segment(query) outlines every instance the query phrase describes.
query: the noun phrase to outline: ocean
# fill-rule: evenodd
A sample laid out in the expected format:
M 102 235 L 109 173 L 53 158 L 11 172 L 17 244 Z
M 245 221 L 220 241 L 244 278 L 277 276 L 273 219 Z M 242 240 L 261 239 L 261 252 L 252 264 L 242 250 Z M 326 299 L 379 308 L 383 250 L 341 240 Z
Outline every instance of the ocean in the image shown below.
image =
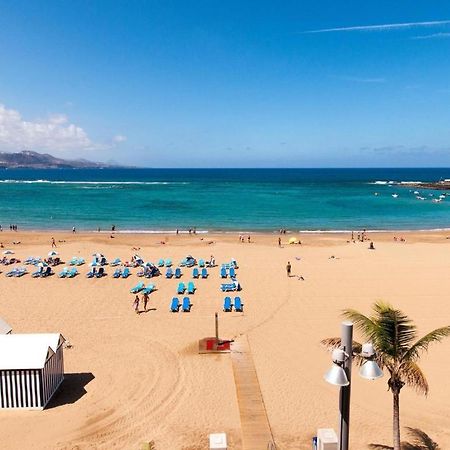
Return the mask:
M 409 187 L 395 185 L 390 182 L 415 181 L 435 181 L 450 177 L 450 168 L 437 169 L 102 169 L 54 169 L 50 170 L 12 169 L 0 171 L 0 223 L 4 229 L 15 223 L 22 229 L 71 230 L 74 225 L 80 231 L 110 230 L 114 224 L 117 231 L 151 232 L 196 229 L 198 233 L 215 231 L 268 232 L 284 228 L 293 231 L 402 230 L 433 229 L 450 228 L 450 196 L 434 202 L 442 192 L 418 189 L 418 195 Z

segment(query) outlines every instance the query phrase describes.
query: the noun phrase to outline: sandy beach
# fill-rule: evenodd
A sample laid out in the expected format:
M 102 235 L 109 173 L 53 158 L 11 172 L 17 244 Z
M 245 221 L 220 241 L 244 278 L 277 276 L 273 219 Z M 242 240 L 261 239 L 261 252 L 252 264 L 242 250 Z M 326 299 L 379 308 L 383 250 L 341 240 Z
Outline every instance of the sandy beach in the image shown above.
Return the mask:
M 61 258 L 67 262 L 74 256 L 82 256 L 89 262 L 94 252 L 101 252 L 110 260 L 118 257 L 127 262 L 136 251 L 148 262 L 170 257 L 176 263 L 188 254 L 206 259 L 213 255 L 219 265 L 234 258 L 239 262 L 238 279 L 242 286 L 243 313 L 222 313 L 224 294 L 220 292 L 219 268 L 211 269 L 207 280 L 197 280 L 190 313 L 169 313 L 170 300 L 176 293 L 177 280 L 169 280 L 162 276 L 146 281 L 156 284 L 157 290 L 150 295 L 149 311 L 138 315 L 133 310 L 133 295 L 128 292 L 139 280 L 134 269 L 128 279 L 112 279 L 112 267 L 107 267 L 108 276 L 101 279 L 87 279 L 88 264 L 79 267 L 80 275 L 72 279 L 34 279 L 28 274 L 20 278 L 7 278 L 4 274 L 10 266 L 0 266 L 0 316 L 8 322 L 16 333 L 39 332 L 60 332 L 73 346 L 64 352 L 66 380 L 45 411 L 0 411 L 1 449 L 139 449 L 142 442 L 154 441 L 156 450 L 203 450 L 208 448 L 208 433 L 226 431 L 230 449 L 242 449 L 240 416 L 230 355 L 198 355 L 198 339 L 214 334 L 214 313 L 219 312 L 221 337 L 232 339 L 248 338 L 272 433 L 280 450 L 308 449 L 318 427 L 338 427 L 338 390 L 324 381 L 323 376 L 331 363 L 330 355 L 319 345 L 322 338 L 340 335 L 341 309 L 351 307 L 368 314 L 373 303 L 382 299 L 405 311 L 417 324 L 420 334 L 450 323 L 449 303 L 450 281 L 450 241 L 446 232 L 386 233 L 369 233 L 376 250 L 368 250 L 369 242 L 348 243 L 349 234 L 299 234 L 303 245 L 287 245 L 290 235 L 282 236 L 282 246 L 278 248 L 278 234 L 252 235 L 252 243 L 240 243 L 237 234 L 189 235 L 115 234 L 89 233 L 3 232 L 0 237 L 5 249 L 10 247 L 21 260 L 31 255 L 45 256 L 51 249 L 51 236 L 55 237 Z M 450 448 L 449 339 L 431 348 L 420 363 L 431 387 L 427 399 L 408 388 L 403 389 L 401 397 L 401 425 L 422 429 L 444 448 Z M 386 377 L 380 381 L 370 382 L 360 379 L 354 370 L 351 406 L 351 449 L 364 449 L 371 443 L 392 444 L 392 396 L 387 390 Z M 191 269 L 184 269 L 181 281 L 191 281 Z M 291 261 L 293 277 L 287 278 L 286 262 Z M 394 242 L 393 236 L 405 236 L 406 242 Z

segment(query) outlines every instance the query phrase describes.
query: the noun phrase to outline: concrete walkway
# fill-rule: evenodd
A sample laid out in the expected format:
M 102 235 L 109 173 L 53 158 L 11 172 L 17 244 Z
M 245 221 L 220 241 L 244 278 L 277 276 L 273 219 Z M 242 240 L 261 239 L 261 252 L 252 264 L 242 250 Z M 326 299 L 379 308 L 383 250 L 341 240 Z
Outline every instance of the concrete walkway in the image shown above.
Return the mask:
M 274 448 L 269 445 L 274 441 L 268 420 L 254 364 L 248 340 L 246 334 L 233 343 L 231 349 L 231 355 L 241 422 L 243 445 L 243 450 L 264 450 Z

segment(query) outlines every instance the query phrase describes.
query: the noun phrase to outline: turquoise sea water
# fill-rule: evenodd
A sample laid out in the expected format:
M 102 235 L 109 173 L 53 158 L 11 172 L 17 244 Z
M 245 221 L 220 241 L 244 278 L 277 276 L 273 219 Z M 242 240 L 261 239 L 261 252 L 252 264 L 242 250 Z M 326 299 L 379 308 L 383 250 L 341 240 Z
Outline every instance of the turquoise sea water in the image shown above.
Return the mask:
M 432 202 L 443 192 L 420 190 L 420 201 L 410 188 L 389 184 L 388 181 L 433 181 L 450 177 L 450 169 L 190 169 L 182 170 L 160 169 L 131 169 L 85 170 L 58 169 L 54 170 L 0 170 L 0 224 L 7 229 L 12 222 L 23 229 L 70 229 L 74 226 L 81 230 L 110 229 L 113 223 L 119 231 L 166 231 L 196 227 L 197 231 L 272 231 L 282 228 L 293 230 L 332 230 L 433 229 L 450 227 L 450 196 L 439 202 Z

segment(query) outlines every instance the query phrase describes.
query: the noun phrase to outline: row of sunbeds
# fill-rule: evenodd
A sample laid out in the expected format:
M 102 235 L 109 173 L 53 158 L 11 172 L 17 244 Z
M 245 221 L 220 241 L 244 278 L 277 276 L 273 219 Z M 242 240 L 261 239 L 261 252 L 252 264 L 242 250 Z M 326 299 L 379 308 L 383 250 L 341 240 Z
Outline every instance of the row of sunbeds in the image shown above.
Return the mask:
M 230 267 L 227 269 L 226 267 L 222 266 L 220 270 L 220 274 L 221 278 L 227 278 L 228 275 L 231 278 L 235 278 L 236 276 L 235 268 L 234 267 Z
M 170 267 L 168 267 L 166 271 L 165 277 L 170 279 L 170 278 L 174 277 L 175 278 L 179 278 L 183 275 L 182 271 L 180 267 L 178 267 L 174 270 Z M 192 277 L 196 279 L 201 278 L 205 279 L 207 278 L 209 274 L 206 268 L 202 268 L 200 272 L 198 268 L 194 268 L 192 271 Z
M 174 313 L 179 311 L 181 306 L 181 310 L 184 312 L 190 312 L 192 305 L 190 301 L 189 297 L 184 297 L 182 301 L 182 304 L 180 304 L 178 297 L 174 297 L 171 302 L 170 311 Z
M 223 308 L 224 312 L 231 312 L 234 306 L 235 311 L 238 312 L 243 312 L 243 303 L 240 297 L 236 296 L 234 299 L 234 302 L 232 302 L 231 297 L 227 296 L 226 298 L 225 296 Z
M 184 312 L 190 312 L 191 310 L 192 304 L 189 297 L 185 296 L 182 301 L 182 305 L 177 297 L 173 297 L 170 308 L 170 312 L 179 312 L 180 308 Z M 223 308 L 224 312 L 232 312 L 233 308 L 237 312 L 243 312 L 243 303 L 240 297 L 235 297 L 233 303 L 231 298 L 227 296 L 224 300 L 224 304 Z
M 140 293 L 145 294 L 149 294 L 156 290 L 156 286 L 153 284 L 151 284 L 147 286 L 142 282 L 139 282 L 137 285 L 130 289 L 130 291 L 132 294 L 136 294 Z
M 187 283 L 187 287 L 185 284 L 186 283 L 181 282 L 178 284 L 177 291 L 178 294 L 184 294 L 185 290 L 188 294 L 194 294 L 196 290 L 196 288 L 194 282 L 191 281 Z

